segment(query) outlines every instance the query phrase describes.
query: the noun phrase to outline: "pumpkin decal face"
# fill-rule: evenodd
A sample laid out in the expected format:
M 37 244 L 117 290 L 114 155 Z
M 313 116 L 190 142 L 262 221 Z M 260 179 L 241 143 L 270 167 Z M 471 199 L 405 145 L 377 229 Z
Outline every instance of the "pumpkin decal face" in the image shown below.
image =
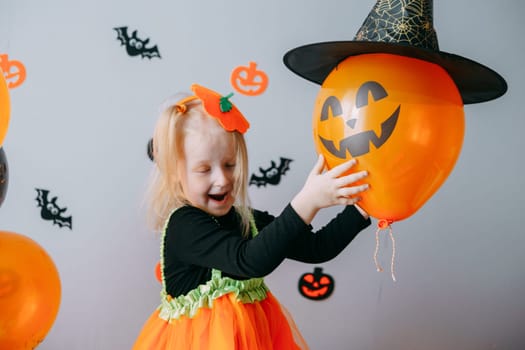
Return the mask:
M 253 62 L 249 62 L 249 66 L 239 66 L 234 69 L 231 74 L 230 79 L 231 84 L 234 89 L 238 92 L 245 95 L 250 96 L 254 96 L 262 94 L 266 89 L 268 85 L 268 76 L 264 71 L 257 69 L 257 63 Z
M 322 300 L 328 298 L 332 293 L 334 289 L 334 279 L 329 275 L 322 272 L 323 270 L 322 268 L 316 267 L 313 273 L 306 273 L 301 276 L 299 280 L 298 286 L 300 294 L 309 299 L 314 300 Z
M 313 115 L 313 137 L 317 152 L 324 155 L 329 169 L 352 158 L 357 158 L 358 164 L 352 171 L 367 170 L 369 174 L 365 181 L 370 185 L 370 189 L 360 194 L 361 200 L 359 204 L 374 218 L 399 221 L 413 214 L 435 193 L 449 175 L 460 153 L 464 132 L 464 116 L 462 99 L 454 82 L 442 67 L 426 61 L 397 55 L 377 53 L 352 56 L 341 62 L 327 77 L 323 83 L 317 97 Z
M 8 88 L 15 88 L 21 85 L 25 81 L 26 77 L 26 70 L 24 65 L 20 61 L 16 60 L 10 60 L 7 54 L 2 54 L 0 57 L 0 68 L 3 72 Z

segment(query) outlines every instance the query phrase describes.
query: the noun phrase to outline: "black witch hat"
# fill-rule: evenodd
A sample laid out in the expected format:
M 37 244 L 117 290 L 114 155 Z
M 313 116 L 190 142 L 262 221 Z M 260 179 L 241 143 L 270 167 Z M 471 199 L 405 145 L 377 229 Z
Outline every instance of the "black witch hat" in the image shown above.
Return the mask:
M 457 86 L 464 104 L 478 103 L 491 100 L 501 96 L 507 91 L 507 85 L 504 79 L 495 71 L 477 62 L 458 55 L 440 51 L 436 33 L 433 27 L 433 0 L 378 0 L 352 41 L 339 41 L 316 43 L 295 48 L 286 53 L 283 59 L 286 66 L 295 73 L 304 78 L 320 85 L 332 70 L 342 61 L 349 56 L 372 53 L 387 53 L 411 57 L 438 64 L 446 70 Z

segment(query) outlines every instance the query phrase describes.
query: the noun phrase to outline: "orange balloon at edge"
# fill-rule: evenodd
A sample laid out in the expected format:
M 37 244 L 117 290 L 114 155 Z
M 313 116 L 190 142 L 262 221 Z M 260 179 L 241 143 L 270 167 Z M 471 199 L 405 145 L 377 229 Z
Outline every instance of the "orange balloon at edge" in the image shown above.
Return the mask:
M 4 140 L 6 135 L 9 124 L 10 114 L 10 105 L 9 92 L 5 78 L 4 73 L 0 67 L 0 146 L 2 146 Z
M 54 323 L 59 309 L 61 297 L 61 285 L 59 275 L 56 266 L 48 254 L 38 243 L 23 235 L 16 233 L 4 231 L 0 231 L 0 311 L 0 349 L 15 349 L 20 350 L 33 349 L 43 341 Z

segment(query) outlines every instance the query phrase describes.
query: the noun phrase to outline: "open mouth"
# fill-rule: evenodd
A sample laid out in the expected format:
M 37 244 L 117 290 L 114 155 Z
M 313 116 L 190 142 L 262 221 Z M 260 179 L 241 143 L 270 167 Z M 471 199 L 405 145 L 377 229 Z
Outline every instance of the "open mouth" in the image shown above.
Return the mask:
M 221 194 L 209 194 L 208 196 L 212 199 L 216 201 L 220 201 L 219 202 L 224 200 L 227 194 L 225 193 Z

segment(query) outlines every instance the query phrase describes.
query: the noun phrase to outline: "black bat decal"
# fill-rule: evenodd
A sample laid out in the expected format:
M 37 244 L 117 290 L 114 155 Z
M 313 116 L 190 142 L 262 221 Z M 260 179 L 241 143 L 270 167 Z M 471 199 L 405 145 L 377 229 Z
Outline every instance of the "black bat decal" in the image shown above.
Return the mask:
M 41 208 L 41 212 L 40 212 L 42 219 L 47 220 L 53 221 L 53 224 L 56 224 L 60 227 L 67 227 L 72 229 L 72 216 L 65 217 L 61 214 L 67 210 L 67 208 L 60 208 L 56 203 L 57 197 L 53 197 L 50 201 L 48 198 L 49 191 L 41 189 L 36 189 L 37 193 L 36 202 L 37 200 L 37 206 Z
M 141 58 L 147 57 L 149 59 L 156 57 L 161 58 L 157 45 L 150 48 L 145 47 L 149 43 L 149 38 L 144 40 L 137 37 L 137 30 L 133 31 L 131 38 L 128 34 L 128 27 L 117 27 L 113 28 L 117 33 L 117 38 L 121 43 L 121 45 L 124 45 L 129 56 L 136 56 L 141 55 Z
M 255 185 L 258 187 L 262 186 L 266 186 L 267 184 L 276 185 L 280 183 L 281 177 L 283 175 L 290 169 L 289 165 L 292 160 L 286 158 L 280 157 L 280 164 L 277 166 L 275 162 L 271 160 L 271 165 L 268 169 L 259 168 L 260 173 L 261 171 L 262 176 L 258 176 L 254 174 L 251 175 L 250 181 L 249 185 Z

